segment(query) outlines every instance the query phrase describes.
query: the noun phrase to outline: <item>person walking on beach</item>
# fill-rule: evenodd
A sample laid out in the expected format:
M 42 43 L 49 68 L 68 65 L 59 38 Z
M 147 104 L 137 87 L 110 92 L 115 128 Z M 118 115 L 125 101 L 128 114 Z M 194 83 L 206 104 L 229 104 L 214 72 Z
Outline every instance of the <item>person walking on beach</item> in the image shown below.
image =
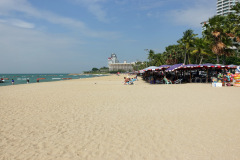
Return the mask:
M 29 79 L 27 79 L 27 84 L 29 84 Z
M 14 85 L 14 79 L 12 79 L 12 85 Z

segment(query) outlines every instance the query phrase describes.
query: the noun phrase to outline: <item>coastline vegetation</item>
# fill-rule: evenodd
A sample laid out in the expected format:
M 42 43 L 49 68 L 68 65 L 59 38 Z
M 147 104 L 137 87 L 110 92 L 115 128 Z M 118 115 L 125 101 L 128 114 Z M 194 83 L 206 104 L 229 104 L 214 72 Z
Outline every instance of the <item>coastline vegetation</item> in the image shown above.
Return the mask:
M 236 3 L 236 4 L 232 9 L 236 13 L 231 13 L 225 16 L 218 15 L 211 17 L 208 21 L 204 23 L 203 28 L 202 37 L 197 37 L 193 30 L 189 29 L 184 32 L 182 38 L 178 39 L 177 44 L 166 46 L 164 53 L 155 53 L 153 49 L 148 50 L 148 61 L 141 62 L 137 62 L 133 66 L 134 70 L 139 70 L 147 67 L 148 66 L 159 66 L 165 64 L 173 65 L 178 63 L 191 64 L 216 63 L 214 64 L 231 64 L 240 65 L 240 10 L 240 3 Z
M 93 70 L 87 71 L 83 71 L 84 74 L 109 74 L 109 68 L 104 66 L 105 67 L 97 68 L 95 67 L 91 69 Z

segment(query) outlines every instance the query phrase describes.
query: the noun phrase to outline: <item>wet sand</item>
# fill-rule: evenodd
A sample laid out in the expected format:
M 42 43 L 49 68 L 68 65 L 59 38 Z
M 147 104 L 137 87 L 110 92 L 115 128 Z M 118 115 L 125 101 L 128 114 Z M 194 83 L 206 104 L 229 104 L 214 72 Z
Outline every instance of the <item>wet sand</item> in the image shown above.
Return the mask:
M 56 82 L 52 82 L 7 86 L 0 87 L 0 160 L 84 160 L 236 160 L 240 159 L 240 88 L 232 87 L 216 88 L 212 88 L 210 84 L 152 85 L 146 83 L 140 80 L 135 82 L 135 85 L 123 85 L 123 76 L 116 76 L 112 76 Z

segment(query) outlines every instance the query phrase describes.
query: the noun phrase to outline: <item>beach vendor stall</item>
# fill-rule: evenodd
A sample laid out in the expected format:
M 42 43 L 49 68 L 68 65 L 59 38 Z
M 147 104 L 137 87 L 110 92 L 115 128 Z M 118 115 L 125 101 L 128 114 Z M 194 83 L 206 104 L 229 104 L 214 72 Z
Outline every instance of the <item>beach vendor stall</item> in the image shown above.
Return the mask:
M 240 72 L 240 66 L 237 66 L 236 70 L 239 74 Z
M 233 85 L 237 87 L 240 87 L 240 73 L 237 73 L 233 75 L 235 82 Z

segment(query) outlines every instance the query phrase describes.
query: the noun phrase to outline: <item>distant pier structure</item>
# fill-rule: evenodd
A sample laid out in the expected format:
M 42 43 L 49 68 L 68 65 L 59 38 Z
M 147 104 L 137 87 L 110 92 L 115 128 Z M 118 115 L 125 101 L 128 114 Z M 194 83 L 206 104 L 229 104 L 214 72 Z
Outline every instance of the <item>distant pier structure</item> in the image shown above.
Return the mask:
M 128 72 L 129 70 L 129 72 L 133 71 L 133 66 L 131 66 L 135 63 L 127 63 L 127 61 L 125 61 L 122 63 L 121 64 L 117 58 L 117 56 L 114 52 L 113 54 L 112 52 L 111 57 L 108 58 L 108 63 L 109 71 L 124 71 Z

